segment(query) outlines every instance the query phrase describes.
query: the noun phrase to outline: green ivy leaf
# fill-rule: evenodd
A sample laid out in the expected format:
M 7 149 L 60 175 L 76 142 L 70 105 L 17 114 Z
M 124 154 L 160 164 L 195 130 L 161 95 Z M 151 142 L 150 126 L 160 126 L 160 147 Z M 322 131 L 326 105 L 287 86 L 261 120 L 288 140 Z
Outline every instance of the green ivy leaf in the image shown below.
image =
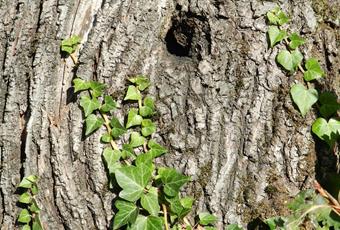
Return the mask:
M 157 216 L 160 211 L 160 206 L 158 202 L 158 193 L 157 188 L 153 187 L 151 187 L 148 192 L 149 193 L 143 194 L 142 193 L 141 200 L 141 204 L 144 209 L 148 211 L 150 215 Z
M 28 224 L 31 220 L 31 216 L 28 210 L 26 209 L 22 209 L 20 213 L 18 218 L 18 222 L 23 223 L 24 223 Z
M 216 217 L 213 215 L 209 213 L 205 212 L 199 214 L 199 224 L 203 225 L 203 226 L 207 225 L 211 225 L 215 223 L 217 221 L 217 217 Z
M 298 33 L 294 33 L 290 35 L 289 38 L 290 42 L 289 45 L 290 49 L 295 49 L 299 47 L 299 46 L 304 44 L 305 42 L 306 41 L 297 34 Z
M 317 135 L 320 139 L 325 141 L 331 146 L 334 144 L 336 139 L 339 134 L 340 136 L 340 121 L 333 118 L 331 118 L 328 122 L 323 118 L 317 118 L 314 122 L 312 126 L 312 129 L 313 133 Z
M 129 144 L 123 144 L 122 153 L 122 155 L 123 159 L 132 158 L 134 159 L 135 157 L 135 155 L 133 147 Z
M 282 40 L 286 37 L 286 31 L 282 30 L 281 30 L 276 26 L 270 26 L 268 30 L 268 34 L 270 42 L 270 47 L 272 47 L 276 44 Z
M 90 90 L 91 88 L 91 93 L 92 97 L 96 98 L 102 95 L 105 88 L 106 88 L 105 84 L 94 81 L 90 81 L 89 84 Z
M 144 105 L 139 108 L 139 112 L 141 116 L 146 117 L 152 116 L 155 112 L 154 111 L 155 106 L 154 105 L 154 100 L 150 97 L 146 97 L 144 100 Z
M 204 230 L 217 230 L 217 228 L 210 226 L 206 226 L 205 225 Z
M 311 58 L 307 60 L 305 66 L 307 70 L 307 71 L 304 72 L 304 78 L 306 81 L 310 81 L 312 80 L 321 78 L 324 74 L 324 72 L 320 66 L 317 59 L 313 58 Z
M 301 84 L 299 83 L 292 86 L 290 91 L 292 98 L 294 102 L 298 107 L 302 116 L 305 116 L 312 106 L 313 104 L 317 102 L 318 98 L 318 92 L 314 89 L 307 89 Z
M 118 210 L 118 211 L 114 217 L 113 225 L 113 229 L 118 229 L 123 226 L 129 223 L 134 223 L 136 220 L 138 213 L 138 207 L 133 203 L 121 200 L 117 200 L 115 203 L 115 205 Z
M 320 93 L 319 101 L 321 105 L 319 110 L 321 114 L 324 118 L 328 118 L 330 117 L 337 112 L 340 108 L 340 104 L 338 103 L 337 102 L 337 96 L 334 94 L 330 92 L 325 92 L 321 94 Z
M 32 186 L 31 191 L 33 195 L 37 195 L 39 191 L 38 187 L 36 183 L 33 183 Z
M 290 52 L 286 50 L 282 50 L 277 56 L 276 59 L 279 64 L 286 70 L 291 72 L 295 71 L 300 64 L 303 58 L 302 54 L 297 50 Z
M 122 167 L 119 161 L 122 155 L 121 151 L 117 150 L 114 150 L 108 147 L 104 149 L 103 154 L 104 159 L 107 169 L 108 167 L 109 173 L 110 174 L 114 174 L 117 169 Z
M 73 80 L 74 87 L 74 91 L 75 93 L 81 91 L 86 90 L 90 88 L 89 82 L 83 80 L 79 78 L 77 78 Z
M 161 155 L 166 153 L 167 151 L 167 149 L 157 143 L 155 140 L 151 139 L 150 141 L 149 139 L 148 146 L 150 150 L 147 152 L 151 152 L 150 153 L 153 157 L 153 158 L 161 156 Z
M 127 93 L 124 99 L 125 100 L 136 100 L 138 101 L 142 99 L 142 97 L 139 90 L 134 86 L 130 85 L 128 88 Z
M 138 77 L 130 78 L 129 81 L 137 85 L 138 89 L 141 91 L 145 90 L 147 88 L 151 85 L 149 79 L 147 77 L 143 76 L 136 76 Z
M 80 44 L 81 39 L 80 37 L 76 35 L 72 35 L 70 38 L 66 39 L 63 40 L 61 44 L 61 50 L 64 52 L 68 52 L 66 53 L 70 54 L 74 53 L 78 45 L 79 44 Z
M 32 229 L 33 230 L 43 230 L 43 229 L 39 216 L 36 216 L 33 222 Z
M 138 133 L 140 132 L 132 132 L 130 138 L 130 143 L 129 143 L 132 148 L 138 147 L 143 145 L 145 143 L 146 139 L 142 136 Z
M 288 16 L 278 7 L 275 8 L 267 13 L 267 18 L 270 23 L 270 24 L 275 25 L 282 25 L 288 22 L 289 20 Z
M 104 101 L 105 101 L 104 105 L 101 106 L 100 111 L 104 113 L 110 112 L 115 110 L 117 105 L 116 104 L 116 103 L 111 96 L 107 95 L 106 94 Z
M 138 110 L 136 108 L 132 108 L 132 110 L 131 108 L 128 114 L 128 119 L 126 124 L 126 128 L 129 128 L 133 126 L 139 125 L 141 124 L 143 120 L 142 116 L 138 115 Z
M 266 223 L 270 230 L 272 230 L 283 229 L 285 221 L 284 220 L 282 217 L 278 216 L 279 217 L 273 217 L 265 220 L 264 222 Z
M 176 196 L 183 185 L 190 180 L 190 177 L 182 175 L 182 174 L 177 172 L 176 170 L 169 168 L 159 168 L 158 171 L 160 178 L 164 185 L 164 191 L 166 195 L 171 196 Z
M 121 124 L 117 118 L 113 117 L 112 118 L 110 124 L 110 125 L 112 128 L 111 135 L 115 138 L 117 138 L 124 134 L 126 132 L 126 128 L 123 126 Z
M 85 119 L 86 126 L 86 130 L 85 135 L 86 136 L 92 133 L 98 129 L 104 124 L 104 120 L 102 118 L 98 118 L 96 115 L 92 114 Z
M 149 167 L 139 166 L 138 167 L 134 166 L 126 166 L 116 170 L 115 175 L 117 182 L 119 185 L 123 190 L 119 193 L 119 197 L 132 202 L 137 201 L 142 195 L 144 191 L 145 186 L 149 183 L 150 180 L 152 175 L 152 171 Z
M 231 224 L 227 226 L 225 230 L 242 230 L 244 229 L 240 227 L 236 224 Z
M 99 99 L 93 98 L 92 99 L 88 96 L 83 95 L 80 100 L 80 104 L 83 109 L 85 116 L 86 117 L 87 117 L 91 114 L 96 110 L 100 108 L 100 104 L 98 100 Z
M 110 134 L 106 133 L 104 133 L 101 137 L 101 141 L 105 143 L 109 143 L 112 139 L 112 136 Z
M 170 204 L 170 209 L 172 213 L 176 214 L 176 216 L 180 219 L 182 219 L 191 211 L 194 200 L 192 197 L 187 197 L 180 199 L 179 198 L 178 193 L 176 196 L 172 197 L 166 197 L 167 202 L 171 203 Z
M 21 194 L 19 198 L 19 202 L 22 203 L 27 204 L 31 203 L 31 197 L 29 193 L 28 192 L 24 192 L 26 193 Z
M 26 226 L 25 224 L 22 228 L 22 230 L 31 230 L 31 227 L 30 226 L 26 224 Z
M 135 163 L 137 166 L 148 165 L 149 165 L 149 167 L 153 168 L 153 165 L 152 160 L 155 158 L 148 152 L 143 154 L 138 155 L 135 161 Z
M 30 211 L 34 213 L 39 213 L 41 209 L 39 207 L 35 199 L 33 197 L 30 207 Z
M 25 177 L 23 178 L 18 187 L 27 188 L 31 188 L 33 184 L 35 184 L 38 180 L 38 176 L 34 175 L 29 175 L 31 176 Z
M 144 217 L 146 216 L 139 215 L 136 220 L 136 222 L 131 226 L 132 227 L 127 229 L 130 230 L 159 230 L 163 229 L 163 222 L 162 218 L 153 216 Z
M 141 131 L 143 136 L 145 137 L 149 136 L 156 131 L 156 125 L 149 119 L 144 119 L 142 122 L 142 129 Z

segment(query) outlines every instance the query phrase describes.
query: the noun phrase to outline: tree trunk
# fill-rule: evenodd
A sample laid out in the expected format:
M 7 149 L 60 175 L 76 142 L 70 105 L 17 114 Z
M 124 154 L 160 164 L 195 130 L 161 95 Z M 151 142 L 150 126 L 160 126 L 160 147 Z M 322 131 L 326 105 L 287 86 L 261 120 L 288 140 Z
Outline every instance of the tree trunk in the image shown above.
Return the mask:
M 153 85 L 148 92 L 156 98 L 158 114 L 158 137 L 170 150 L 161 163 L 172 166 L 192 177 L 192 181 L 186 188 L 186 192 L 196 198 L 196 209 L 210 211 L 219 218 L 218 228 L 222 229 L 227 223 L 239 223 L 250 228 L 256 224 L 256 219 L 286 214 L 285 202 L 300 190 L 311 186 L 317 174 L 316 163 L 318 156 L 310 129 L 316 111 L 310 112 L 305 119 L 300 116 L 289 96 L 290 85 L 302 75 L 288 76 L 275 64 L 275 57 L 280 48 L 268 49 L 266 34 L 267 27 L 264 15 L 277 3 L 257 0 L 139 0 L 112 1 L 50 0 L 30 1 L 0 0 L 0 118 L 1 122 L 0 137 L 0 221 L 1 229 L 17 229 L 16 220 L 20 208 L 16 204 L 18 196 L 15 192 L 21 177 L 36 173 L 40 177 L 38 201 L 43 208 L 42 221 L 46 229 L 109 229 L 114 214 L 112 202 L 115 196 L 108 188 L 108 182 L 101 156 L 104 145 L 99 143 L 100 130 L 87 139 L 83 135 L 83 117 L 71 84 L 75 74 L 84 79 L 94 79 L 111 85 L 110 92 L 122 99 L 126 77 L 138 74 L 149 75 Z M 297 1 L 281 1 L 280 5 L 290 16 L 289 30 L 302 33 L 308 42 L 301 50 L 307 57 L 317 57 L 328 75 L 317 87 L 340 93 L 339 80 L 339 4 L 334 1 L 301 0 Z M 71 58 L 63 59 L 60 53 L 60 40 L 74 34 L 82 36 L 82 43 L 78 55 L 79 65 L 75 73 Z

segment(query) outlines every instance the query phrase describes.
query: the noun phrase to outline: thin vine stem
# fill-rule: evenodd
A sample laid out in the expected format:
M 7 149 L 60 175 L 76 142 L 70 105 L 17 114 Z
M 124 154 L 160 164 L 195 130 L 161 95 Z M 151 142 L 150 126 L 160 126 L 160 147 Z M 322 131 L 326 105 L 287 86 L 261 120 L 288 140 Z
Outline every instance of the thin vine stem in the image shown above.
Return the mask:
M 162 204 L 163 212 L 164 216 L 164 220 L 165 230 L 169 230 L 167 218 L 167 209 L 165 204 Z

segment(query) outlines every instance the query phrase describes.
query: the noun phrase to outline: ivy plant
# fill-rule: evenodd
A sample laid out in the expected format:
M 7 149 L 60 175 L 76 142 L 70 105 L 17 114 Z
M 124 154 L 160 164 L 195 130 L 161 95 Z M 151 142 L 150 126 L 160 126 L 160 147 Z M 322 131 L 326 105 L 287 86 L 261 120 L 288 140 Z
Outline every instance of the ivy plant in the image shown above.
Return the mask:
M 117 210 L 113 220 L 113 229 L 141 229 L 150 230 L 171 229 L 175 230 L 188 229 L 202 229 L 211 230 L 216 229 L 213 225 L 217 221 L 216 217 L 208 213 L 199 213 L 197 223 L 191 223 L 186 217 L 192 209 L 194 199 L 189 196 L 182 196 L 180 192 L 183 186 L 190 181 L 190 177 L 184 175 L 173 168 L 163 167 L 158 167 L 154 160 L 168 152 L 166 148 L 156 141 L 153 137 L 157 127 L 152 117 L 155 113 L 155 103 L 151 97 L 142 94 L 150 85 L 149 79 L 144 76 L 137 76 L 129 79 L 130 84 L 123 99 L 130 107 L 126 114 L 126 123 L 116 116 L 117 103 L 112 96 L 105 94 L 106 85 L 92 81 L 86 81 L 79 78 L 74 79 L 74 92 L 82 92 L 80 98 L 80 105 L 83 109 L 85 120 L 85 135 L 90 135 L 104 126 L 106 131 L 101 136 L 100 140 L 108 145 L 103 152 L 103 159 L 108 172 L 110 189 L 116 186 L 119 192 L 118 197 L 114 204 Z M 121 145 L 117 144 L 118 140 Z
M 267 18 L 270 25 L 268 30 L 269 46 L 271 48 L 278 44 L 283 43 L 286 49 L 280 50 L 276 58 L 277 63 L 286 71 L 291 75 L 300 70 L 303 75 L 303 79 L 291 86 L 290 93 L 293 101 L 299 110 L 301 115 L 305 117 L 313 105 L 318 105 L 317 107 L 321 116 L 316 119 L 312 125 L 312 132 L 319 138 L 324 141 L 331 147 L 335 146 L 340 136 L 340 122 L 337 116 L 337 112 L 340 108 L 336 95 L 329 92 L 323 92 L 319 93 L 317 89 L 311 87 L 311 83 L 322 79 L 326 75 L 316 58 L 305 59 L 299 50 L 299 46 L 304 44 L 305 40 L 296 33 L 290 34 L 285 30 L 280 27 L 288 22 L 290 18 L 278 7 L 267 13 Z M 296 196 L 293 202 L 287 206 L 292 210 L 293 214 L 287 217 L 273 217 L 265 221 L 270 229 L 299 229 L 299 227 L 305 220 L 309 219 L 316 229 L 329 229 L 332 227 L 335 229 L 340 229 L 340 192 L 339 190 L 338 200 L 331 195 L 317 183 L 316 189 L 302 192 Z
M 44 230 L 39 216 L 41 210 L 37 202 L 35 197 L 39 191 L 37 183 L 39 178 L 35 175 L 29 175 L 31 176 L 24 177 L 18 186 L 20 194 L 20 196 L 18 201 L 23 208 L 20 212 L 18 218 L 18 222 L 22 227 L 23 230 Z
M 71 57 L 74 64 L 78 63 L 77 62 L 77 60 L 76 56 L 74 56 L 75 51 L 77 50 L 78 46 L 81 42 L 81 37 L 80 37 L 76 35 L 72 35 L 72 36 L 66 39 L 62 40 L 60 47 L 62 54 L 66 55 Z
M 289 35 L 288 32 L 280 27 L 289 21 L 289 17 L 278 7 L 275 8 L 267 13 L 267 19 L 270 25 L 268 31 L 269 44 L 271 48 L 280 43 L 283 42 L 286 48 L 280 51 L 275 59 L 282 68 L 290 74 L 293 74 L 299 70 L 303 73 L 303 81 L 296 83 L 291 86 L 290 93 L 293 101 L 299 110 L 302 116 L 305 117 L 312 107 L 314 105 L 318 104 L 318 107 L 321 117 L 316 119 L 312 126 L 312 132 L 331 147 L 333 147 L 340 138 L 340 122 L 336 113 L 340 110 L 340 105 L 337 101 L 337 96 L 329 92 L 325 92 L 319 93 L 316 89 L 312 88 L 310 82 L 316 81 L 325 77 L 325 73 L 317 59 L 312 57 L 305 60 L 303 68 L 302 62 L 305 59 L 299 50 L 299 46 L 305 44 L 305 40 L 295 32 Z

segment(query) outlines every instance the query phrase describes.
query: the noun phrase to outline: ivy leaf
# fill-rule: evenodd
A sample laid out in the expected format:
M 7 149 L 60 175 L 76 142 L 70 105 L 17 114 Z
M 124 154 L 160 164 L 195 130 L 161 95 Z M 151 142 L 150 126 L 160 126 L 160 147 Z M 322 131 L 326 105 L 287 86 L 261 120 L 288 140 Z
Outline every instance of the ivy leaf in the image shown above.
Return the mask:
M 153 167 L 152 165 L 152 161 L 154 158 L 154 156 L 148 152 L 143 154 L 138 155 L 135 161 L 136 165 L 138 166 L 147 165 L 151 165 L 151 167 Z
M 141 198 L 141 203 L 142 207 L 150 213 L 150 215 L 157 216 L 160 211 L 160 206 L 158 202 L 158 195 L 157 188 L 153 187 L 151 187 L 148 192 L 148 193 L 142 195 Z
M 31 191 L 33 195 L 37 195 L 39 191 L 38 187 L 36 183 L 33 183 L 32 186 Z
M 34 213 L 39 213 L 41 209 L 39 207 L 35 199 L 33 197 L 30 207 L 30 211 Z
M 143 145 L 145 143 L 146 139 L 142 136 L 138 133 L 140 132 L 132 132 L 130 138 L 130 143 L 129 143 L 132 148 L 138 147 Z
M 26 209 L 22 209 L 20 213 L 18 218 L 18 222 L 23 223 L 24 223 L 28 224 L 31 220 L 31 216 L 28 210 Z
M 182 175 L 182 174 L 177 172 L 176 170 L 169 168 L 159 168 L 158 173 L 162 182 L 163 182 L 164 186 L 164 191 L 166 195 L 171 196 L 176 196 L 180 189 L 184 184 L 190 180 L 190 177 Z
M 227 226 L 225 230 L 242 230 L 244 229 L 240 227 L 236 224 L 231 224 Z
M 136 76 L 138 77 L 130 78 L 129 80 L 130 82 L 135 83 L 140 91 L 142 91 L 149 87 L 151 85 L 149 79 L 147 77 L 143 76 Z
M 79 36 L 75 35 L 74 35 L 67 39 L 64 39 L 61 44 L 61 49 L 62 51 L 67 53 L 70 54 L 74 53 L 76 49 L 78 44 L 80 44 L 81 38 Z
M 205 212 L 199 214 L 199 224 L 203 225 L 203 226 L 207 225 L 211 225 L 215 223 L 217 221 L 217 217 L 216 217 L 213 215 L 209 213 Z
M 321 94 L 320 93 L 319 101 L 321 105 L 321 106 L 319 110 L 321 114 L 324 118 L 328 118 L 334 114 L 335 113 L 340 109 L 340 104 L 338 103 L 337 102 L 337 96 L 334 94 L 330 92 L 325 92 Z
M 154 113 L 154 100 L 150 97 L 146 97 L 144 100 L 144 105 L 139 108 L 139 112 L 141 116 L 146 117 L 152 116 Z
M 83 80 L 79 78 L 77 78 L 73 80 L 74 87 L 74 91 L 75 93 L 81 91 L 89 89 L 90 85 L 89 87 L 89 82 Z
M 276 59 L 279 64 L 286 70 L 292 72 L 296 70 L 298 66 L 301 62 L 303 58 L 302 54 L 297 50 L 295 50 L 290 53 L 290 52 L 286 50 L 282 50 L 277 56 Z
M 112 136 L 110 134 L 106 133 L 101 136 L 101 141 L 105 143 L 109 143 L 112 139 Z
M 138 214 L 138 207 L 133 203 L 121 200 L 117 200 L 115 203 L 115 205 L 118 210 L 118 211 L 114 217 L 113 225 L 113 229 L 118 229 L 126 224 L 135 222 L 136 219 Z
M 93 98 L 92 99 L 88 96 L 83 95 L 80 100 L 80 104 L 83 109 L 85 116 L 86 117 L 87 117 L 95 111 L 95 110 L 100 108 L 100 104 L 98 100 L 99 99 Z
M 154 158 L 160 156 L 168 151 L 167 150 L 167 149 L 160 145 L 155 141 L 153 139 L 149 140 L 148 145 L 148 146 L 150 150 L 147 152 L 151 152 L 150 153 Z
M 314 89 L 307 89 L 301 84 L 299 83 L 292 86 L 290 91 L 292 98 L 294 102 L 298 107 L 302 116 L 305 116 L 312 106 L 313 104 L 317 102 L 318 98 L 318 92 Z
M 295 49 L 299 47 L 299 46 L 304 44 L 305 42 L 306 41 L 297 34 L 298 33 L 294 33 L 290 35 L 289 38 L 290 42 L 289 45 L 290 49 Z
M 107 167 L 109 171 L 109 174 L 114 174 L 117 169 L 122 167 L 119 161 L 122 155 L 121 151 L 117 150 L 113 150 L 113 149 L 108 147 L 104 149 L 103 154 L 104 160 Z
M 136 220 L 136 222 L 127 230 L 159 230 L 163 229 L 163 222 L 162 218 L 153 216 L 144 217 L 146 216 L 139 215 Z
M 21 194 L 19 198 L 19 202 L 22 203 L 27 204 L 31 203 L 31 197 L 29 193 L 28 192 L 24 192 L 26 193 Z
M 89 84 L 91 91 L 91 95 L 96 98 L 102 95 L 105 88 L 106 88 L 105 84 L 94 81 L 90 81 Z
M 121 124 L 117 118 L 116 117 L 112 117 L 110 124 L 110 125 L 112 128 L 111 135 L 115 138 L 117 138 L 124 134 L 126 132 L 126 128 L 123 126 Z
M 105 113 L 115 110 L 117 105 L 116 104 L 116 103 L 111 96 L 107 95 L 106 94 L 104 101 L 105 101 L 104 105 L 101 106 L 100 111 Z
M 38 176 L 34 175 L 29 175 L 31 176 L 25 177 L 23 178 L 18 187 L 27 188 L 31 188 L 33 184 L 35 184 L 38 180 Z
M 270 24 L 277 25 L 282 25 L 288 22 L 289 20 L 288 16 L 278 7 L 275 8 L 267 13 L 267 17 Z
M 139 125 L 141 124 L 143 120 L 142 116 L 138 115 L 138 110 L 136 108 L 132 108 L 132 110 L 131 108 L 128 114 L 128 119 L 126 124 L 126 128 L 131 128 L 129 127 Z
M 139 166 L 138 167 L 134 166 L 126 166 L 116 170 L 115 175 L 117 182 L 119 185 L 123 190 L 119 193 L 119 197 L 132 202 L 137 201 L 142 195 L 144 191 L 145 186 L 149 183 L 150 180 L 152 175 L 152 171 L 149 167 Z
M 194 200 L 192 197 L 186 197 L 181 199 L 180 200 L 178 195 L 174 196 L 176 197 L 166 197 L 166 199 L 170 204 L 170 209 L 172 213 L 176 214 L 179 219 L 181 219 L 184 217 L 191 211 Z
M 124 159 L 131 158 L 135 158 L 135 155 L 133 147 L 129 144 L 123 144 L 122 153 L 123 160 Z
M 286 37 L 286 31 L 282 30 L 281 30 L 276 26 L 270 26 L 268 30 L 268 34 L 270 42 L 270 47 L 273 47 L 274 45 L 282 40 Z
M 320 139 L 325 141 L 331 146 L 334 144 L 337 137 L 340 133 L 340 121 L 333 118 L 331 118 L 328 122 L 323 118 L 319 118 L 315 120 L 312 126 L 312 129 L 313 133 L 317 135 Z
M 98 118 L 96 115 L 92 114 L 85 119 L 86 126 L 86 130 L 85 135 L 86 136 L 92 133 L 98 129 L 104 124 L 104 120 L 102 118 Z
M 142 97 L 139 90 L 134 86 L 130 85 L 128 88 L 127 93 L 124 99 L 125 100 L 136 100 L 138 101 L 142 99 Z
M 324 72 L 320 66 L 317 59 L 313 58 L 311 58 L 307 60 L 305 66 L 307 70 L 307 71 L 304 72 L 304 78 L 306 81 L 310 81 L 312 80 L 321 78 L 324 74 Z
M 142 122 L 142 129 L 141 131 L 143 136 L 145 137 L 149 136 L 156 131 L 156 125 L 149 119 L 144 119 Z
M 22 230 L 31 230 L 31 227 L 27 224 L 23 226 Z
M 265 220 L 264 222 L 266 223 L 270 230 L 282 229 L 284 226 L 285 221 L 282 217 L 278 216 L 279 217 L 273 217 Z
M 33 230 L 43 230 L 43 229 L 39 216 L 36 216 L 33 222 L 32 229 Z

